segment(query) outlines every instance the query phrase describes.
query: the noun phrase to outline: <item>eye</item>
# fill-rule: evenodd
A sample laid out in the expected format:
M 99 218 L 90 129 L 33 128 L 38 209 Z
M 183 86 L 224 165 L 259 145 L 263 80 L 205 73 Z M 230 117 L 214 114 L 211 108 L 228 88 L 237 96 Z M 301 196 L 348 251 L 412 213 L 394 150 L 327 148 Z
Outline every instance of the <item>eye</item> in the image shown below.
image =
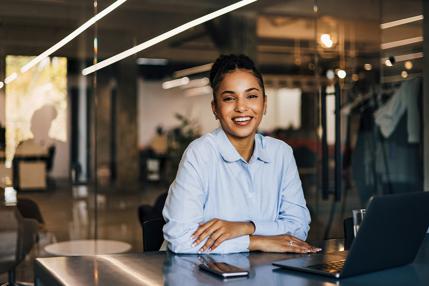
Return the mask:
M 250 94 L 247 96 L 249 99 L 258 98 L 258 95 L 256 94 Z
M 226 102 L 230 102 L 235 100 L 235 98 L 231 96 L 227 96 L 223 98 L 223 101 Z

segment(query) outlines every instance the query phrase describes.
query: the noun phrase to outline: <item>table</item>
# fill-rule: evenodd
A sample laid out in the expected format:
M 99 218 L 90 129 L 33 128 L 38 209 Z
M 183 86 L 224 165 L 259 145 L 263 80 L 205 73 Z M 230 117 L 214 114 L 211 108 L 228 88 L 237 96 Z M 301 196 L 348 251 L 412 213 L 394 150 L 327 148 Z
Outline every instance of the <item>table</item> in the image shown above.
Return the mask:
M 45 251 L 51 254 L 63 256 L 80 256 L 85 255 L 108 254 L 114 254 L 127 252 L 131 249 L 131 245 L 127 243 L 118 241 L 108 240 L 73 240 L 71 241 L 66 241 L 52 244 L 45 246 Z
M 212 255 L 216 260 L 227 262 L 250 270 L 250 278 L 237 278 L 226 280 L 222 280 L 198 270 L 197 266 L 199 259 L 199 255 L 177 255 L 170 252 L 157 252 L 111 255 L 103 255 L 79 257 L 68 257 L 38 258 L 35 263 L 35 286 L 58 285 L 179 285 L 261 285 L 265 286 L 274 285 L 336 286 L 373 285 L 381 286 L 410 285 L 416 286 L 423 285 L 429 285 L 429 235 L 427 235 L 424 242 L 414 263 L 405 266 L 339 280 L 328 278 L 321 276 L 279 269 L 270 264 L 274 261 L 297 256 L 292 254 L 252 253 L 221 255 Z M 322 246 L 326 252 L 342 249 L 343 245 L 341 240 L 329 240 Z

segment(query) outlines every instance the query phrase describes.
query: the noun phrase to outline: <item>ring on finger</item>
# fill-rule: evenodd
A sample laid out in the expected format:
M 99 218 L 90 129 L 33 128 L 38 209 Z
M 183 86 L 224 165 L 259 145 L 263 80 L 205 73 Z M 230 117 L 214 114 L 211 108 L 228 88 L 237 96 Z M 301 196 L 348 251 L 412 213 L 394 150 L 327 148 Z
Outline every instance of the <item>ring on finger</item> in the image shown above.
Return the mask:
M 293 246 L 294 244 L 294 243 L 291 239 L 289 242 L 289 246 Z

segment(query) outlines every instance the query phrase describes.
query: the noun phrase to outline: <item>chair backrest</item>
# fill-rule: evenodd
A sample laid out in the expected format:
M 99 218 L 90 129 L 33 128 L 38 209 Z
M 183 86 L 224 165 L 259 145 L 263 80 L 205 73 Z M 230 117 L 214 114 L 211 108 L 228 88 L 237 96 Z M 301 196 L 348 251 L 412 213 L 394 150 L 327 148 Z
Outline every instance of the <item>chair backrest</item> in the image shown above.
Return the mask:
M 353 220 L 352 216 L 344 219 L 344 246 L 346 250 L 350 248 L 354 239 Z
M 30 251 L 36 239 L 38 225 L 36 221 L 32 219 L 24 219 L 15 207 L 0 207 L 0 239 L 1 243 L 0 250 L 0 273 L 9 271 L 21 262 Z
M 20 213 L 24 218 L 33 219 L 37 221 L 41 224 L 44 224 L 44 220 L 39 207 L 38 207 L 37 203 L 30 199 L 24 198 L 18 198 L 17 203 L 17 207 Z
M 13 207 L 0 207 L 0 266 L 0 273 L 4 273 L 7 272 L 16 265 L 17 256 L 18 240 L 19 230 L 18 223 L 15 211 Z
M 143 222 L 143 250 L 146 251 L 158 251 L 160 248 L 162 244 L 164 239 L 163 236 L 163 230 L 162 230 L 165 223 L 164 219 L 162 218 L 156 218 L 154 219 L 150 219 Z

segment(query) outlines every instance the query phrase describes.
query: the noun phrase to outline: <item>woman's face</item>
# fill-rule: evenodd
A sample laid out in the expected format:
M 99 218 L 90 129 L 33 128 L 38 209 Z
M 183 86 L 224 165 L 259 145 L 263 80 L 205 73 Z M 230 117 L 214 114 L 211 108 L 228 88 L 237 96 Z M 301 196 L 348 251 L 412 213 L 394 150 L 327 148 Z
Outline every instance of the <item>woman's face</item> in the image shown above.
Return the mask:
M 258 81 L 251 71 L 239 69 L 225 74 L 215 95 L 216 102 L 212 102 L 212 109 L 217 119 L 219 119 L 222 128 L 231 140 L 253 139 L 266 108 L 266 102 L 263 90 Z

